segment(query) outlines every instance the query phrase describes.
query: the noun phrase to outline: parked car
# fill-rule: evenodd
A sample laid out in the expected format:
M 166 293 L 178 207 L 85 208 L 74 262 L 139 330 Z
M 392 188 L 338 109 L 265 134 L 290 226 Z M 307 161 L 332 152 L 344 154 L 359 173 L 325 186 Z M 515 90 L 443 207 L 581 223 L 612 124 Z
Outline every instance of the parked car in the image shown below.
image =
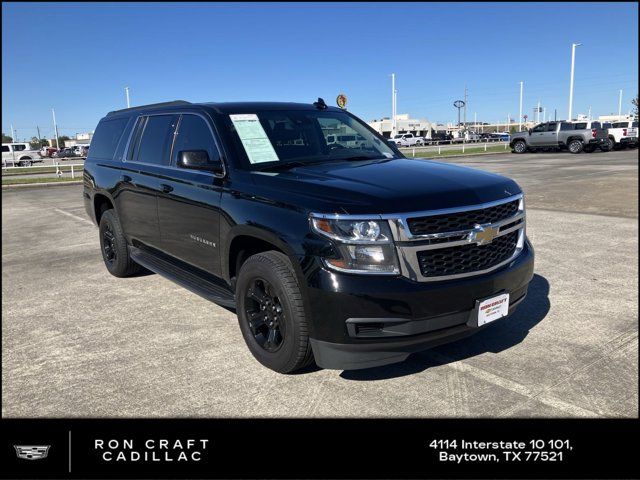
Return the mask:
M 73 147 L 66 147 L 59 150 L 53 154 L 54 159 L 55 158 L 71 158 L 79 156 L 76 152 Z
M 600 127 L 586 128 L 580 123 L 575 123 L 564 121 L 555 121 L 538 124 L 528 131 L 517 132 L 511 136 L 510 146 L 515 153 L 522 153 L 544 148 L 551 148 L 566 149 L 570 152 L 576 154 L 584 151 L 588 153 L 593 152 L 596 148 L 604 146 L 607 139 L 607 132 Z
M 430 139 L 426 139 L 424 143 L 437 144 L 450 144 L 453 137 L 450 133 L 442 132 L 432 132 Z
M 51 158 L 55 152 L 57 152 L 58 149 L 54 147 L 49 147 L 43 146 L 40 150 L 40 155 L 43 157 L 47 158 Z
M 34 163 L 42 162 L 43 160 L 39 153 L 39 150 L 32 148 L 29 143 L 2 143 L 2 159 L 3 165 L 7 165 L 10 161 L 12 165 L 19 166 L 30 166 Z
M 350 112 L 328 106 L 320 99 L 313 104 L 251 102 L 195 104 L 177 101 L 110 112 L 98 124 L 85 165 L 83 197 L 87 214 L 97 224 L 102 256 L 107 270 L 116 277 L 132 276 L 145 267 L 212 301 L 236 310 L 243 338 L 254 357 L 265 366 L 281 373 L 296 371 L 314 361 L 323 368 L 357 369 L 404 361 L 410 353 L 470 335 L 514 311 L 524 298 L 533 275 L 534 253 L 525 233 L 525 213 L 522 189 L 512 180 L 492 173 L 451 164 L 409 159 Z M 326 125 L 364 137 L 365 145 L 330 149 L 321 126 Z
M 607 129 L 607 133 L 610 144 L 610 148 L 615 149 L 631 147 L 629 148 L 638 147 L 638 121 L 624 121 L 622 122 L 615 122 Z
M 426 143 L 422 137 L 413 135 L 412 133 L 404 133 L 402 134 L 398 134 L 394 136 L 392 140 L 397 146 L 402 147 L 410 147 L 419 145 L 423 145 Z

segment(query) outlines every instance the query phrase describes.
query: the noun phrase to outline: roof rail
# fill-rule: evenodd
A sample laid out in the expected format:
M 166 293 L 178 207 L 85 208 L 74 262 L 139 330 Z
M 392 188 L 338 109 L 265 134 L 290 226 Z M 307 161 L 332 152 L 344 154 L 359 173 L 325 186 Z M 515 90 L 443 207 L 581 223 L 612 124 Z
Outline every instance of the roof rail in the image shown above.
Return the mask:
M 141 105 L 133 107 L 118 110 L 110 111 L 106 116 L 110 116 L 114 114 L 146 108 L 159 107 L 175 106 L 184 105 L 189 105 L 192 103 L 187 101 L 181 100 L 173 100 L 175 101 L 164 102 L 152 104 L 145 105 Z

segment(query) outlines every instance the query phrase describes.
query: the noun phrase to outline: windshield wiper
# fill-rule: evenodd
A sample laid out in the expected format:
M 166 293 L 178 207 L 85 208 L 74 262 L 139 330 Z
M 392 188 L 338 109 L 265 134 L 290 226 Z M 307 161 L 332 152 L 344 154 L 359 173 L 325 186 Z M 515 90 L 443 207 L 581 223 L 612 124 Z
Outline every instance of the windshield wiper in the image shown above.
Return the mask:
M 262 171 L 267 171 L 286 170 L 297 167 L 304 166 L 311 164 L 312 162 L 293 161 L 289 162 L 281 162 L 256 169 Z

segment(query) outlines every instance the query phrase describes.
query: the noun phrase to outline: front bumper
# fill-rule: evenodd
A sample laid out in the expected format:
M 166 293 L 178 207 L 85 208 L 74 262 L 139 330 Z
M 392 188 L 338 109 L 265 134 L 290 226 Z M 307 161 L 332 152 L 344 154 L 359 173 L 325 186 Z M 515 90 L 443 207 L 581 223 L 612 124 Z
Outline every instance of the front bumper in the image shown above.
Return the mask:
M 312 314 L 311 342 L 316 363 L 323 368 L 340 369 L 355 369 L 372 367 L 403 361 L 411 353 L 463 338 L 485 328 L 472 326 L 477 301 L 504 292 L 510 293 L 509 315 L 526 296 L 528 285 L 533 276 L 534 251 L 527 239 L 523 251 L 512 262 L 493 272 L 478 276 L 432 283 L 414 282 L 404 277 L 366 276 L 345 274 L 318 268 L 307 280 L 307 292 Z

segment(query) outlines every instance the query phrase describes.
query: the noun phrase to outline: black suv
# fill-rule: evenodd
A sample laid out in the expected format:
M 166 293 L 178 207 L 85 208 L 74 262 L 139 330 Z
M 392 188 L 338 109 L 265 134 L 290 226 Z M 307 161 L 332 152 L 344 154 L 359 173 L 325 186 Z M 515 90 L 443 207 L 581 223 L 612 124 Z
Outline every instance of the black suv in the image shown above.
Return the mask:
M 218 304 L 235 309 L 244 339 L 257 361 L 283 374 L 299 369 L 314 361 L 323 368 L 356 369 L 402 361 L 412 352 L 466 336 L 511 313 L 525 297 L 533 272 L 534 253 L 525 233 L 524 197 L 515 181 L 490 173 L 448 164 L 404 157 L 397 149 L 351 113 L 327 105 L 320 99 L 312 104 L 278 103 L 193 103 L 177 101 L 110 112 L 98 125 L 84 167 L 84 199 L 87 213 L 99 227 L 100 244 L 107 269 L 118 278 L 133 275 L 145 267 Z M 339 138 L 360 138 L 357 143 Z

